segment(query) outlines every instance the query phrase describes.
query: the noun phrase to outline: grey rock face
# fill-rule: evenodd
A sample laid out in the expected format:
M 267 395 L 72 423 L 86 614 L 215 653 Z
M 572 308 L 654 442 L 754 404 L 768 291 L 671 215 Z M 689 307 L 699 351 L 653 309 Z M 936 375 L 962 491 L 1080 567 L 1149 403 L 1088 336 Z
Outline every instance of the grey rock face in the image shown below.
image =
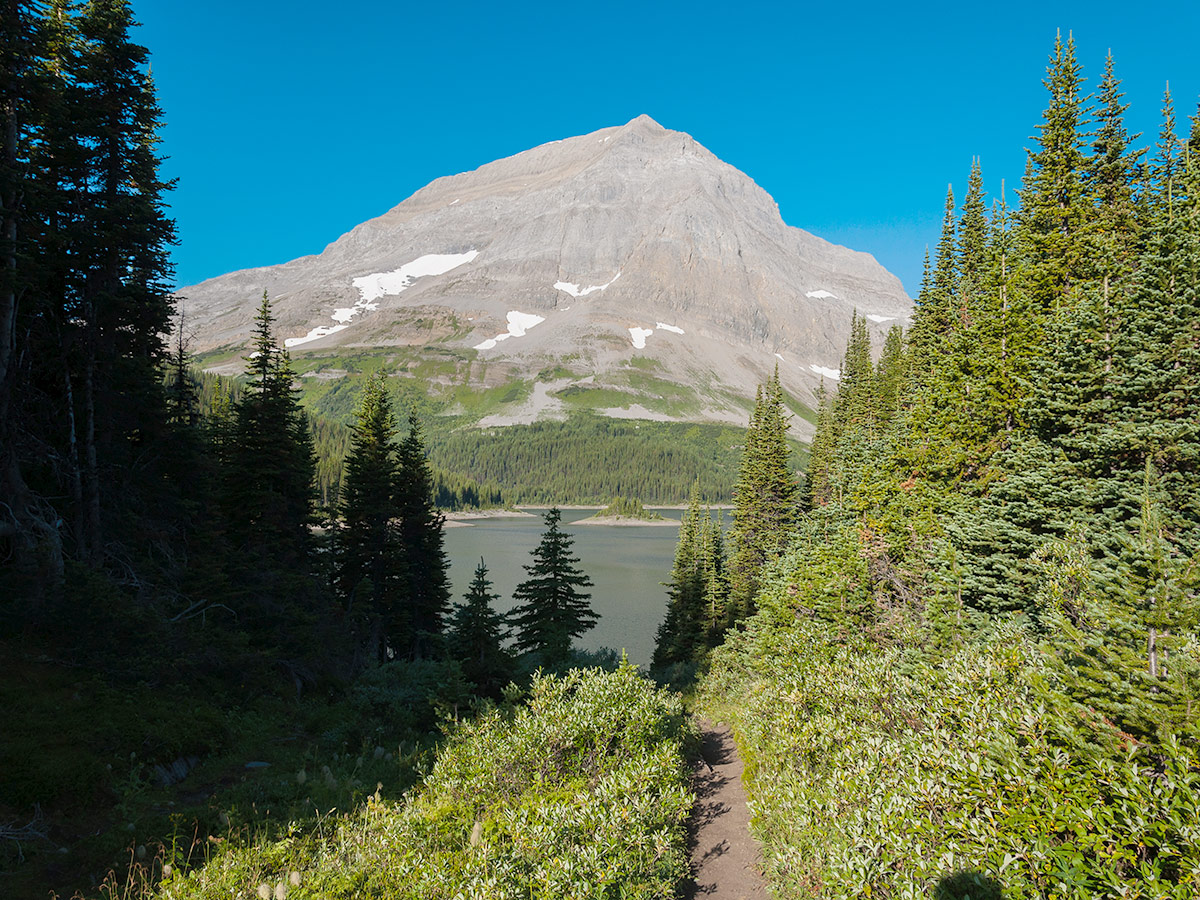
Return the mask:
M 623 126 L 540 146 L 469 172 L 436 180 L 382 216 L 361 224 L 316 255 L 279 265 L 232 273 L 180 291 L 200 351 L 246 341 L 258 299 L 265 288 L 274 299 L 280 336 L 292 339 L 293 352 L 340 347 L 415 346 L 439 338 L 478 354 L 493 378 L 535 373 L 566 358 L 574 371 L 603 376 L 646 356 L 657 376 L 701 390 L 709 407 L 700 417 L 744 421 L 744 410 L 721 400 L 724 394 L 748 396 L 778 363 L 786 387 L 804 399 L 838 365 L 848 337 L 852 309 L 868 316 L 877 341 L 892 323 L 906 324 L 912 307 L 899 282 L 869 255 L 832 244 L 784 223 L 773 200 L 746 175 L 721 161 L 686 134 L 668 130 L 644 115 Z

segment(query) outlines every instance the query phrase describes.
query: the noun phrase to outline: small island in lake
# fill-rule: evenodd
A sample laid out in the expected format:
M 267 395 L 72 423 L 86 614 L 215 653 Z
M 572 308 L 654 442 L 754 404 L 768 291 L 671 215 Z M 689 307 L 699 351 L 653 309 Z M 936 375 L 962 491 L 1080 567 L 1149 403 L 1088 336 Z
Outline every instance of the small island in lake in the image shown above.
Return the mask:
M 638 498 L 617 497 L 609 505 L 592 516 L 574 523 L 581 525 L 638 525 L 652 525 L 667 526 L 678 525 L 680 521 L 666 518 L 656 512 L 646 509 Z

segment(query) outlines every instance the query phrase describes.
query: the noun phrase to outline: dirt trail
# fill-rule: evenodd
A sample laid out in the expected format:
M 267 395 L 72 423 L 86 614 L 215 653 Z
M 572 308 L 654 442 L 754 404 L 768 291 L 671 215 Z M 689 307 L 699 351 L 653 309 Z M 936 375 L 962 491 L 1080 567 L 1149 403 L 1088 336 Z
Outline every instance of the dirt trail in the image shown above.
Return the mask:
M 768 900 L 765 883 L 758 869 L 758 846 L 749 832 L 749 815 L 741 779 L 743 768 L 729 727 L 704 721 L 701 725 L 702 747 L 695 778 L 697 798 L 689 833 L 693 877 L 684 890 L 684 898 L 705 898 L 709 900 Z

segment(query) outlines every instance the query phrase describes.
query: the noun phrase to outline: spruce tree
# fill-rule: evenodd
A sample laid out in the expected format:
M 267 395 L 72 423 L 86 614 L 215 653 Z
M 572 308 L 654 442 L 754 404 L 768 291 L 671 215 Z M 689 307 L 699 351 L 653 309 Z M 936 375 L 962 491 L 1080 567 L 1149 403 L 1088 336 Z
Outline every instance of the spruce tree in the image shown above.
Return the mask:
M 879 427 L 886 427 L 898 413 L 902 391 L 906 380 L 908 359 L 905 350 L 903 332 L 901 326 L 892 326 L 887 334 L 882 352 L 874 373 L 874 381 L 871 387 L 871 393 L 874 403 L 874 418 Z
M 482 696 L 497 698 L 512 674 L 512 659 L 502 646 L 508 635 L 504 615 L 495 610 L 494 605 L 500 598 L 493 591 L 486 564 L 481 558 L 464 598 L 465 602 L 455 606 L 448 630 L 447 642 L 451 658 L 460 662 L 464 674 Z
M 223 442 L 223 506 L 227 531 L 244 600 L 266 619 L 280 617 L 283 609 L 300 616 L 312 602 L 313 544 L 311 529 L 315 522 L 315 458 L 306 418 L 298 403 L 288 354 L 275 342 L 270 302 L 265 291 L 256 315 L 251 354 L 246 358 L 249 381 L 233 411 L 230 432 Z
M 701 569 L 702 562 L 698 557 L 698 542 L 701 525 L 699 481 L 693 485 L 688 507 L 682 518 L 670 579 L 666 585 L 668 598 L 666 615 L 656 634 L 656 645 L 652 662 L 656 668 L 690 660 L 694 654 L 697 644 L 705 639 L 700 632 L 701 609 L 704 591 L 704 578 Z
M 145 442 L 162 434 L 166 416 L 160 373 L 173 306 L 169 290 L 172 271 L 168 249 L 175 237 L 174 224 L 166 215 L 164 194 L 174 185 L 159 178 L 157 148 L 161 115 L 148 69 L 148 51 L 130 40 L 135 21 L 127 0 L 94 0 L 82 7 L 74 24 L 79 37 L 77 54 L 65 57 L 71 67 L 68 107 L 77 136 L 70 149 L 77 162 L 72 178 L 74 210 L 86 203 L 86 221 L 71 229 L 79 269 L 74 275 L 73 306 L 66 321 L 79 323 L 77 373 L 83 496 L 83 555 L 95 564 L 103 553 L 106 497 L 105 472 L 137 465 Z
M 578 568 L 579 559 L 571 555 L 573 539 L 560 529 L 561 513 L 556 506 L 545 513 L 546 530 L 542 535 L 540 543 L 532 552 L 533 562 L 525 567 L 530 577 L 518 585 L 514 592 L 516 604 L 509 614 L 509 622 L 517 628 L 516 649 L 521 653 L 534 655 L 540 662 L 552 667 L 567 662 L 573 640 L 594 627 L 599 618 L 588 602 L 591 595 L 580 590 L 591 586 L 591 579 Z
M 60 513 L 39 499 L 27 481 L 18 420 L 23 420 L 22 398 L 29 397 L 29 364 L 21 364 L 32 357 L 26 338 L 35 322 L 45 319 L 50 310 L 49 297 L 39 297 L 30 289 L 39 267 L 36 239 L 40 214 L 35 200 L 40 184 L 32 157 L 52 104 L 39 70 L 46 64 L 46 30 L 37 5 L 25 0 L 5 0 L 0 6 L 0 504 L 5 512 L 0 518 L 0 549 L 11 562 L 13 570 L 29 575 L 35 593 L 60 581 L 63 569 L 63 546 L 57 523 Z M 15 596 L 19 589 L 12 583 L 9 593 Z
M 435 507 L 433 501 L 433 475 L 425 451 L 420 421 L 414 408 L 408 416 L 408 433 L 399 446 L 397 480 L 394 494 L 395 512 L 398 517 L 407 570 L 404 609 L 388 626 L 389 634 L 399 634 L 402 627 L 406 633 L 395 649 L 415 658 L 432 656 L 441 651 L 439 645 L 450 606 L 450 589 L 447 558 L 443 547 L 445 518 Z
M 335 583 L 353 619 L 365 615 L 377 624 L 371 630 L 372 650 L 383 660 L 388 647 L 399 648 L 406 637 L 405 604 L 407 591 L 405 550 L 394 500 L 399 471 L 396 442 L 396 424 L 382 376 L 378 375 L 366 379 L 356 414 L 351 447 L 345 461 L 340 504 L 341 521 L 335 533 Z
M 806 472 L 804 486 L 807 495 L 805 499 L 805 508 L 810 510 L 829 502 L 832 484 L 831 473 L 836 447 L 832 415 L 832 404 L 833 400 L 822 379 L 815 393 L 816 415 L 815 433 L 810 448 L 809 464 Z
M 914 372 L 923 379 L 934 371 L 943 358 L 948 337 L 954 323 L 954 309 L 959 281 L 954 197 L 952 185 L 947 190 L 942 229 L 932 270 L 927 249 L 924 266 L 924 271 L 910 338 L 913 354 Z
M 964 314 L 969 312 L 972 300 L 979 292 L 983 283 L 986 264 L 986 248 L 989 231 L 986 213 L 982 175 L 979 159 L 975 158 L 972 162 L 962 214 L 957 231 L 958 297 L 959 325 L 965 327 Z
M 701 663 L 708 652 L 719 646 L 722 640 L 725 623 L 729 621 L 728 606 L 729 590 L 721 515 L 714 519 L 711 508 L 706 506 L 703 512 L 697 537 L 697 566 L 703 586 L 703 593 L 700 599 L 697 630 L 702 642 L 693 653 L 693 658 Z
M 1039 554 L 1042 576 L 1039 595 L 1069 691 L 1090 711 L 1095 711 L 1126 732 L 1153 743 L 1169 740 L 1169 736 L 1195 732 L 1200 725 L 1200 711 L 1193 702 L 1198 674 L 1186 648 L 1200 622 L 1200 601 L 1196 592 L 1200 582 L 1194 559 L 1188 559 L 1169 538 L 1161 512 L 1165 498 L 1152 465 L 1148 463 L 1143 474 L 1139 514 L 1119 542 L 1118 578 L 1107 588 L 1097 584 L 1090 566 L 1083 570 L 1077 598 L 1062 599 L 1062 591 L 1052 590 L 1064 571 L 1055 544 Z M 1078 543 L 1081 530 L 1070 536 Z
M 1056 38 L 1045 84 L 1050 97 L 1036 139 L 1036 148 L 1029 156 L 1029 172 L 1023 181 L 1021 218 L 1024 254 L 1028 264 L 1028 288 L 1038 314 L 1048 317 L 1069 301 L 1069 295 L 1089 270 L 1084 239 L 1084 223 L 1089 212 L 1084 185 L 1087 162 L 1083 152 L 1085 115 L 1081 68 L 1076 58 L 1073 36 L 1063 41 L 1060 34 Z
M 798 485 L 789 467 L 790 450 L 787 441 L 788 420 L 777 365 L 773 375 L 759 391 L 746 440 L 734 496 L 734 521 L 730 531 L 734 547 L 729 563 L 729 586 L 728 623 L 732 625 L 753 614 L 760 576 L 766 563 L 778 555 L 786 545 L 794 529 L 798 513 Z
M 1128 104 L 1124 103 L 1120 82 L 1116 77 L 1113 57 L 1110 52 L 1106 58 L 1105 72 L 1100 85 L 1096 115 L 1097 125 L 1085 174 L 1085 184 L 1094 211 L 1085 224 L 1087 238 L 1092 247 L 1091 255 L 1098 265 L 1093 277 L 1100 281 L 1100 292 L 1107 310 L 1111 296 L 1119 287 L 1131 269 L 1138 242 L 1140 226 L 1135 195 L 1136 170 L 1143 151 L 1132 151 L 1124 119 Z

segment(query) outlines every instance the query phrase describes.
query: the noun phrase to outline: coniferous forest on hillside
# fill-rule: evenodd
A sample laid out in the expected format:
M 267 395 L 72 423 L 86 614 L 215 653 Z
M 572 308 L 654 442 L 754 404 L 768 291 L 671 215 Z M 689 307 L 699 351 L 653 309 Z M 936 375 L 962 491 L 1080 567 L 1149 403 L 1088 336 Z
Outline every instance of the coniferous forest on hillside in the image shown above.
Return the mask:
M 836 389 L 820 391 L 813 444 L 800 454 L 787 431 L 794 406 L 775 374 L 761 386 L 746 428 L 612 423 L 592 416 L 472 435 L 435 421 L 417 386 L 366 371 L 338 413 L 302 401 L 292 360 L 276 337 L 270 296 L 245 298 L 258 312 L 237 380 L 198 371 L 171 290 L 169 190 L 159 173 L 162 113 L 128 0 L 0 0 L 0 896 L 146 898 L 672 897 L 686 893 L 701 716 L 731 723 L 738 740 L 767 887 L 779 898 L 1195 898 L 1200 886 L 1200 122 L 1163 97 L 1160 133 L 1143 149 L 1125 127 L 1126 102 L 1112 57 L 1090 95 L 1070 37 L 1055 40 L 1045 80 L 1046 101 L 1021 187 L 1011 198 L 972 164 L 963 198 L 947 195 L 941 239 L 928 259 L 911 326 L 873 348 L 856 314 Z M 579 650 L 602 605 L 554 506 L 505 615 L 484 558 L 463 596 L 451 596 L 441 510 L 526 502 L 612 501 L 611 512 L 644 516 L 643 502 L 681 501 L 689 492 L 649 674 L 613 653 Z

